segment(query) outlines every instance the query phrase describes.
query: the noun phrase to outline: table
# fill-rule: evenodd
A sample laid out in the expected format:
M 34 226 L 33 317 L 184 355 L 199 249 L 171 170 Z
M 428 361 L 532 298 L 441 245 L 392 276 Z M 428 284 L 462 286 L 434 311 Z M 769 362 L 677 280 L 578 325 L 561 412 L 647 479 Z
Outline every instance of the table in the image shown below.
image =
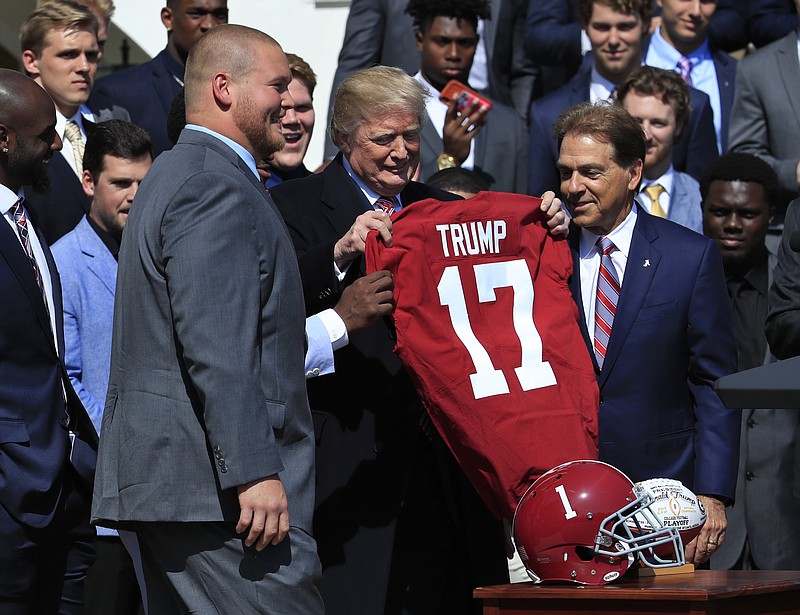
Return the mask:
M 476 588 L 474 597 L 483 601 L 483 615 L 534 615 L 545 614 L 574 615 L 588 613 L 593 615 L 644 614 L 672 615 L 676 614 L 755 615 L 779 615 L 800 614 L 800 571 L 721 571 L 699 570 L 689 574 L 668 575 L 627 579 L 606 586 L 584 586 L 573 584 L 545 584 L 522 583 Z

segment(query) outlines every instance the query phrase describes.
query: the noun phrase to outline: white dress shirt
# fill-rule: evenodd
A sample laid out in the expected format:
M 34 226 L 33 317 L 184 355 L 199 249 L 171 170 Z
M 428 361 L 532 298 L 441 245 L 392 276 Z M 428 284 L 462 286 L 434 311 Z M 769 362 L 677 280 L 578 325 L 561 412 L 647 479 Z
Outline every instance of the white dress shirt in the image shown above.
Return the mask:
M 588 332 L 591 338 L 594 333 L 596 291 L 600 265 L 600 253 L 596 244 L 599 237 L 583 228 L 580 239 L 580 276 L 582 303 Z M 610 257 L 617 274 L 620 286 L 622 286 L 636 220 L 638 213 L 637 206 L 634 202 L 632 210 L 619 226 L 606 236 L 612 241 L 617 249 L 610 252 Z
M 713 119 L 717 141 L 718 151 L 722 152 L 721 137 L 722 115 L 719 85 L 713 59 L 707 39 L 700 47 L 687 56 L 692 63 L 691 78 L 693 87 L 702 91 L 708 95 L 713 113 Z M 653 67 L 680 72 L 677 67 L 682 54 L 669 44 L 661 34 L 661 26 L 651 38 L 648 49 L 645 64 Z
M 617 86 L 613 83 L 605 78 L 593 67 L 591 71 L 590 88 L 590 101 L 593 105 L 599 101 L 610 101 L 612 98 L 612 94 Z
M 53 296 L 51 275 L 41 243 L 33 227 L 28 219 L 27 224 L 29 241 L 41 276 L 47 302 L 47 309 L 49 314 L 51 330 L 55 347 L 60 354 L 61 350 L 58 346 L 55 317 L 56 311 Z M 11 227 L 20 244 L 20 248 L 27 259 L 27 254 L 21 240 L 13 214 L 11 210 L 13 206 L 23 194 L 22 189 L 16 194 L 0 183 L 0 212 Z M 29 216 L 26 209 L 26 219 Z

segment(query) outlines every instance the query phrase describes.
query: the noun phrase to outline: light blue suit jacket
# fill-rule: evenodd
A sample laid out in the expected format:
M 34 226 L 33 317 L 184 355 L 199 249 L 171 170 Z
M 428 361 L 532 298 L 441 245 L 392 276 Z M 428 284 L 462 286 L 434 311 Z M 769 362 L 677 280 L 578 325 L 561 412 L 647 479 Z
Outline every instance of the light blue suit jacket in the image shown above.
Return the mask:
M 65 350 L 65 364 L 72 383 L 99 434 L 108 383 L 111 352 L 111 342 L 117 263 L 113 256 L 84 216 L 74 230 L 68 233 L 53 246 L 52 250 L 61 278 L 63 290 Z
M 687 174 L 675 171 L 673 177 L 673 188 L 668 210 L 667 219 L 703 235 L 702 214 L 702 200 L 698 182 Z M 647 210 L 648 199 L 644 199 L 637 195 L 637 202 Z

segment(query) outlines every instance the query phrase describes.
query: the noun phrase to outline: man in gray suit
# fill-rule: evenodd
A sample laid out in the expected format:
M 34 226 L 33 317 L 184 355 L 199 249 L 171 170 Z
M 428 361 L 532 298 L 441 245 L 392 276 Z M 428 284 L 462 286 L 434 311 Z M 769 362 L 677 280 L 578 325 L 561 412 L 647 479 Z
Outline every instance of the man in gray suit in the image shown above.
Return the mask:
M 689 88 L 677 73 L 648 66 L 640 66 L 618 88 L 617 103 L 639 121 L 645 133 L 647 150 L 643 168 L 643 182 L 636 200 L 649 213 L 675 222 L 702 234 L 702 215 L 699 185 L 690 175 L 676 171 L 673 166 L 673 148 L 686 127 L 691 110 Z
M 766 160 L 777 174 L 780 188 L 777 205 L 776 222 L 782 222 L 788 202 L 800 194 L 800 101 L 797 94 L 800 90 L 800 62 L 798 58 L 797 32 L 793 29 L 790 34 L 746 57 L 740 62 L 737 69 L 736 90 L 731 113 L 729 138 L 731 151 L 752 153 Z
M 439 99 L 440 93 L 452 78 L 467 84 L 480 38 L 477 33 L 478 19 L 489 17 L 491 9 L 488 1 L 454 2 L 450 0 L 410 0 L 407 10 L 413 17 L 415 34 L 421 67 L 415 77 L 429 94 L 426 104 L 428 118 L 423 122 L 420 143 L 420 167 L 419 180 L 423 181 L 443 168 L 459 167 L 476 170 L 481 173 L 494 191 L 524 193 L 527 189 L 527 164 L 528 142 L 525 123 L 515 110 L 495 101 L 489 113 L 483 114 L 475 107 L 458 110 L 456 99 L 447 104 Z
M 758 569 L 775 570 L 800 568 L 800 525 L 795 521 L 800 504 L 800 433 L 800 414 L 794 410 L 758 408 L 742 410 L 741 444 L 735 503 L 728 513 L 728 526 L 724 542 L 711 558 L 711 567 L 717 569 Z M 764 242 L 773 213 L 777 186 L 776 175 L 766 162 L 751 154 L 735 153 L 723 156 L 709 165 L 701 180 L 704 232 L 716 242 L 722 254 L 728 292 L 732 304 L 739 370 L 748 369 L 775 361 L 769 351 L 763 324 L 768 312 L 768 292 L 777 258 Z
M 419 69 L 420 59 L 415 46 L 412 20 L 405 10 L 409 0 L 353 0 L 347 19 L 344 38 L 339 56 L 330 97 L 331 108 L 338 88 L 347 77 L 376 64 L 401 68 L 411 75 Z M 473 74 L 473 86 L 486 92 L 495 99 L 516 109 L 520 116 L 527 117 L 535 79 L 536 69 L 524 51 L 522 42 L 527 10 L 527 0 L 491 0 L 491 19 L 481 22 L 482 34 L 478 62 L 480 69 Z M 331 158 L 338 152 L 336 147 L 329 138 L 325 145 L 325 158 Z M 460 4 L 459 0 L 454 0 L 451 4 Z
M 314 492 L 314 439 L 304 380 L 304 306 L 297 262 L 287 230 L 257 174 L 256 163 L 281 148 L 280 117 L 293 103 L 287 89 L 292 76 L 281 46 L 261 31 L 225 24 L 205 33 L 190 51 L 186 67 L 186 126 L 175 148 L 159 156 L 139 189 L 121 244 L 115 309 L 111 369 L 92 514 L 96 523 L 135 529 L 141 545 L 149 612 L 256 613 L 322 613 L 319 562 L 310 532 Z

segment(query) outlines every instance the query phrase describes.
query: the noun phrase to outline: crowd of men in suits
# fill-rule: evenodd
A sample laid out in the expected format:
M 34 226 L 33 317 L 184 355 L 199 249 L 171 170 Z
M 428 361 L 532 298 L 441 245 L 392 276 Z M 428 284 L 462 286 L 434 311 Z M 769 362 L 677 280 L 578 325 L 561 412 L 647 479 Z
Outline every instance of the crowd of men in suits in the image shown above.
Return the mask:
M 168 33 L 166 48 L 148 63 L 94 81 L 114 4 L 109 0 L 42 0 L 20 29 L 22 73 L 0 70 L 0 247 L 7 313 L 0 339 L 5 390 L 0 427 L 0 560 L 13 574 L 0 578 L 0 614 L 156 612 L 478 613 L 472 587 L 509 581 L 505 528 L 493 518 L 428 420 L 410 378 L 393 352 L 392 277 L 385 271 L 365 275 L 363 257 L 367 232 L 392 242 L 392 213 L 427 197 L 455 203 L 461 196 L 432 186 L 464 172 L 455 185 L 541 196 L 553 236 L 568 234 L 564 209 L 574 267 L 570 287 L 600 391 L 598 456 L 637 480 L 661 476 L 679 479 L 697 493 L 709 516 L 703 531 L 687 547 L 687 560 L 720 568 L 800 568 L 800 535 L 792 525 L 800 472 L 799 416 L 777 409 L 728 410 L 713 391 L 714 380 L 731 372 L 800 354 L 800 258 L 788 245 L 800 217 L 800 171 L 800 64 L 794 2 L 702 0 L 353 0 L 329 108 L 331 162 L 315 175 L 303 161 L 315 123 L 313 69 L 261 31 L 228 24 L 227 0 L 167 0 L 160 17 Z M 493 101 L 486 117 L 438 99 L 451 78 L 469 85 Z M 598 338 L 597 288 L 603 278 L 615 291 L 608 332 Z M 751 42 L 763 47 L 736 62 L 730 54 Z

